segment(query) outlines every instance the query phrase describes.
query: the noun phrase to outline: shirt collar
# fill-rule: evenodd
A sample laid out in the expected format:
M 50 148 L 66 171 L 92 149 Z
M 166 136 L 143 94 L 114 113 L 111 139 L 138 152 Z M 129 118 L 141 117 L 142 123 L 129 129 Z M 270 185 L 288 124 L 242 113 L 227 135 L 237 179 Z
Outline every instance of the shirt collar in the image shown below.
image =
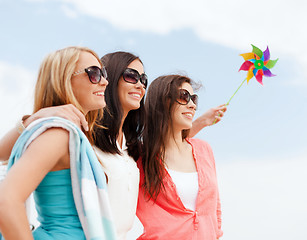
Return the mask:
M 124 134 L 123 133 L 122 146 L 123 147 L 120 146 L 118 142 L 116 142 L 117 144 L 118 149 L 122 151 L 129 149 L 128 148 L 126 145 L 126 139 Z

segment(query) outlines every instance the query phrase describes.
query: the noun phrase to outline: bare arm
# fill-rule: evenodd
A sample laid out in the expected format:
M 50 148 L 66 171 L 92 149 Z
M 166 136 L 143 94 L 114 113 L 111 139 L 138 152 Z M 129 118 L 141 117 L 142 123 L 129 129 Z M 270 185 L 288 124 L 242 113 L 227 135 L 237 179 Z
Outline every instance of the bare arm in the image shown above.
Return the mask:
M 8 160 L 9 157 L 12 149 L 16 141 L 19 136 L 19 134 L 15 128 L 13 129 L 12 129 L 8 132 L 6 134 L 1 140 L 0 138 L 0 161 L 4 161 Z
M 17 163 L 11 168 L 6 177 L 0 185 L 0 230 L 6 240 L 15 239 L 25 239 L 23 240 L 33 239 L 29 226 L 24 205 L 26 200 L 29 196 L 39 184 L 47 173 L 59 166 L 63 166 L 63 162 L 69 162 L 68 147 L 68 132 L 65 130 L 57 128 L 53 128 L 43 133 L 32 142 Z
M 193 137 L 201 130 L 205 127 L 212 125 L 216 119 L 216 122 L 214 123 L 218 123 L 222 118 L 227 109 L 226 105 L 224 104 L 217 107 L 213 108 L 210 109 L 195 120 L 194 119 L 193 124 L 189 134 L 189 137 Z
M 84 116 L 76 107 L 71 104 L 67 104 L 69 105 L 65 105 L 54 107 L 50 107 L 41 109 L 37 112 L 32 115 L 23 122 L 24 126 L 26 127 L 32 122 L 40 118 L 48 117 L 52 116 L 56 116 L 64 118 L 73 122 L 78 126 L 82 126 L 88 132 L 88 125 L 86 120 Z M 4 161 L 8 159 L 11 153 L 13 147 L 16 141 L 20 135 L 16 128 L 12 128 L 0 141 L 0 161 Z

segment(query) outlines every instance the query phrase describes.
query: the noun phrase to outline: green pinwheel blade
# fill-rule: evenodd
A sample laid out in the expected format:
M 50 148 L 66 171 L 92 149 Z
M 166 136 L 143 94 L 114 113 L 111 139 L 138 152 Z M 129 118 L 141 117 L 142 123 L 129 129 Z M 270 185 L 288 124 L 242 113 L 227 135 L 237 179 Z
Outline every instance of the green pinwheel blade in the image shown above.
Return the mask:
M 261 59 L 263 55 L 263 52 L 257 47 L 251 44 L 253 48 L 253 51 L 252 52 L 254 53 Z
M 276 60 L 268 60 L 267 64 L 265 64 L 265 67 L 269 69 L 273 68 L 277 62 L 278 61 L 278 57 Z

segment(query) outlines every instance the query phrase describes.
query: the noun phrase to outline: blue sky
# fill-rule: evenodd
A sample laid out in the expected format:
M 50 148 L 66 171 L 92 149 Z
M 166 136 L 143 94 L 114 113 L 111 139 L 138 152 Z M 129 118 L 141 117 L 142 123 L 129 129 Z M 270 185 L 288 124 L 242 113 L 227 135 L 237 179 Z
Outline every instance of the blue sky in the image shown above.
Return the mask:
M 216 158 L 223 207 L 225 239 L 233 240 L 248 239 L 281 239 L 306 238 L 307 234 L 303 229 L 307 227 L 306 187 L 307 149 L 307 129 L 305 125 L 307 114 L 305 103 L 307 99 L 306 50 L 307 34 L 302 31 L 303 24 L 307 19 L 304 13 L 307 9 L 307 4 L 303 1 L 269 1 L 259 0 L 257 7 L 243 0 L 229 1 L 175 1 L 167 0 L 147 1 L 133 0 L 125 2 L 118 1 L 78 0 L 47 1 L 41 0 L 16 1 L 0 0 L 0 105 L 2 113 L 0 137 L 24 114 L 29 114 L 32 110 L 32 94 L 39 65 L 44 56 L 54 50 L 71 45 L 80 45 L 92 48 L 101 56 L 109 52 L 120 50 L 130 51 L 140 56 L 145 66 L 145 70 L 151 80 L 160 75 L 172 73 L 186 73 L 194 80 L 202 83 L 203 87 L 198 92 L 200 99 L 198 116 L 209 108 L 227 102 L 247 73 L 237 71 L 244 60 L 238 54 L 252 51 L 251 43 L 264 50 L 268 44 L 271 52 L 271 59 L 279 58 L 278 64 L 271 70 L 277 77 L 264 79 L 264 87 L 252 79 L 248 85 L 244 84 L 232 101 L 222 122 L 201 132 L 196 136 L 209 142 L 213 148 Z

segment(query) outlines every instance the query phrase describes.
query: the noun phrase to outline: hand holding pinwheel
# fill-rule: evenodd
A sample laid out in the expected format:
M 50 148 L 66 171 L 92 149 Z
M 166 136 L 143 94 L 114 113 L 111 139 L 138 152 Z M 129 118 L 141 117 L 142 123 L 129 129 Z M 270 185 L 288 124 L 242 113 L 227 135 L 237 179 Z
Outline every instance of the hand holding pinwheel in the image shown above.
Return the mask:
M 252 44 L 253 49 L 252 52 L 240 54 L 244 59 L 245 61 L 241 66 L 239 70 L 247 71 L 247 76 L 237 89 L 235 92 L 226 104 L 226 107 L 230 102 L 237 92 L 241 87 L 246 80 L 247 84 L 251 78 L 255 77 L 258 82 L 262 85 L 263 85 L 263 76 L 267 77 L 271 77 L 275 76 L 275 75 L 271 73 L 270 69 L 274 67 L 278 60 L 278 59 L 274 60 L 270 60 L 270 52 L 268 46 L 267 49 L 263 52 L 257 47 L 253 45 Z M 213 124 L 217 123 L 215 121 Z

